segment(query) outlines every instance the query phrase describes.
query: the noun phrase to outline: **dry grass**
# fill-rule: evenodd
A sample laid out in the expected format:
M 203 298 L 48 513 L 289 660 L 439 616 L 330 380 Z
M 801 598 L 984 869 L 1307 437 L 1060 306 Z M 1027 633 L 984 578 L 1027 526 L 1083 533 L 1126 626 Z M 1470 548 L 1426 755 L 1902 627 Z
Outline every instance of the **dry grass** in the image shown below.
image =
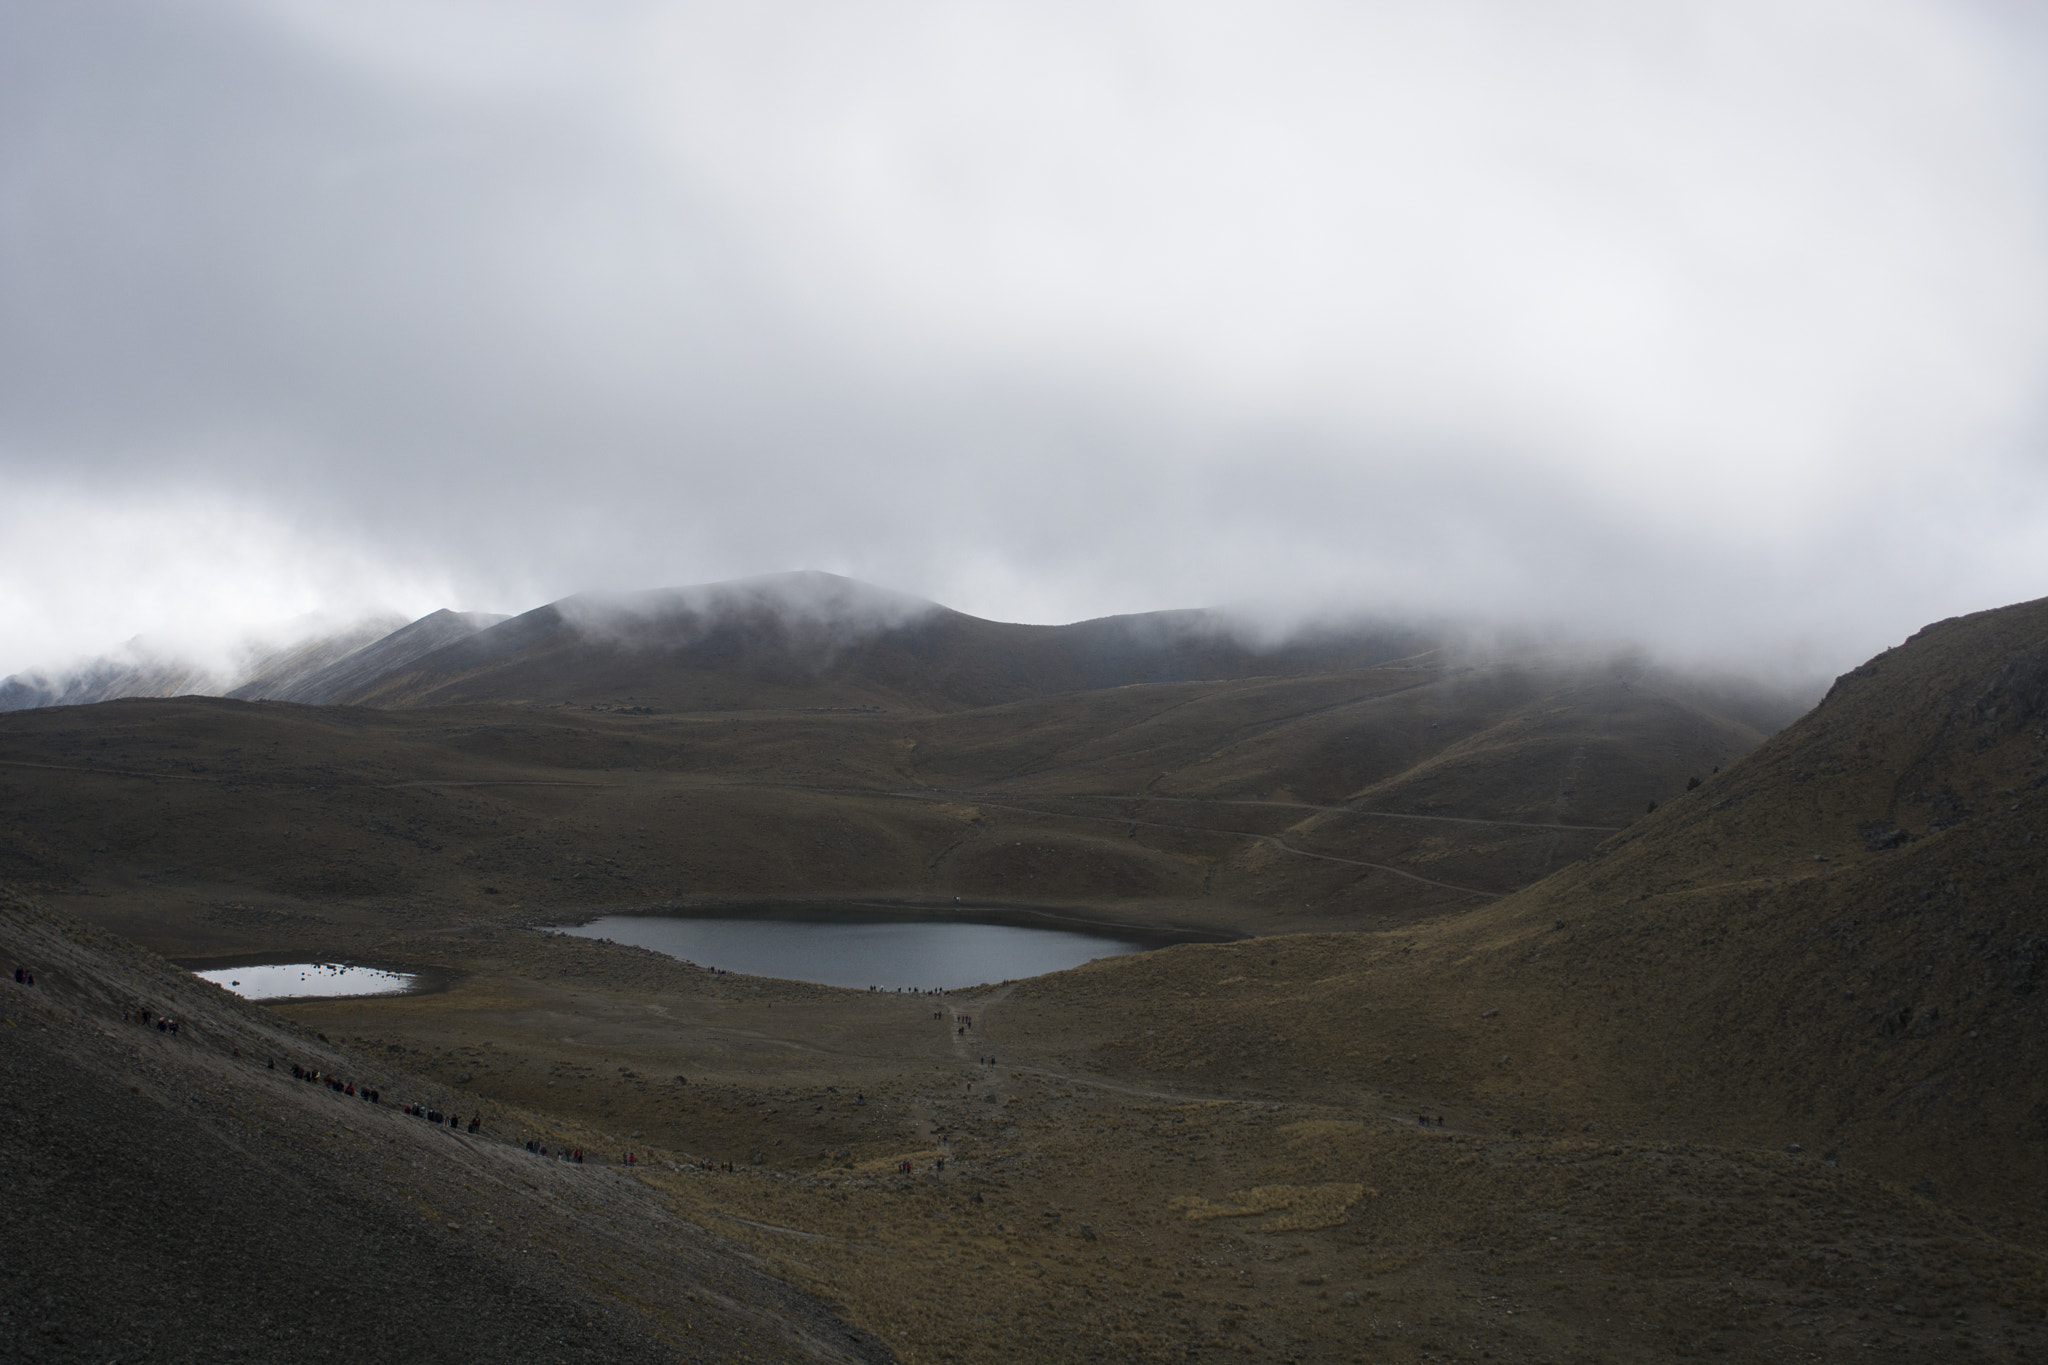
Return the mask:
M 1846 681 L 1824 707 L 1750 756 L 1740 721 L 1644 680 L 1421 677 L 1163 685 L 938 716 L 654 718 L 333 713 L 175 704 L 0 723 L 11 782 L 24 810 L 16 866 L 87 880 L 95 918 L 178 944 L 351 945 L 448 967 L 459 979 L 443 997 L 292 1007 L 310 1027 L 394 1054 L 435 1082 L 653 1152 L 662 1194 L 916 1360 L 1186 1359 L 1192 1350 L 1276 1359 L 2038 1358 L 2048 1294 L 2043 912 L 2048 608 L 1951 622 Z M 1134 918 L 1239 926 L 1268 936 L 1178 947 L 945 1001 L 976 1019 L 970 1047 L 923 1002 L 701 974 L 640 952 L 519 932 L 532 907 L 619 903 L 623 876 L 726 896 L 979 894 Z M 352 777 L 292 788 L 256 763 L 180 787 L 83 771 L 116 720 L 136 717 L 128 746 L 212 743 L 206 765 L 277 725 Z M 1594 850 L 1595 829 L 1650 791 L 1665 804 Z M 358 893 L 289 891 L 336 868 L 376 885 Z M 1864 832 L 1897 826 L 1911 842 L 1874 852 Z M 1514 892 L 1495 901 L 1427 882 Z

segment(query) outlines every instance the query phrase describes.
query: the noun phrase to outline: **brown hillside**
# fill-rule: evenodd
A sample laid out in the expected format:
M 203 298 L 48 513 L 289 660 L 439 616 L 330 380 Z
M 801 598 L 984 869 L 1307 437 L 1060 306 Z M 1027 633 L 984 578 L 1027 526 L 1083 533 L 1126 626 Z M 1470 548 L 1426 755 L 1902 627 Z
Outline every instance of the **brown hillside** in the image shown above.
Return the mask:
M 855 898 L 1045 906 L 1088 917 L 1234 931 L 1394 924 L 1510 891 L 1583 854 L 1658 798 L 1761 742 L 1772 707 L 1752 697 L 1739 704 L 1648 670 L 1547 661 L 1474 667 L 1425 657 L 1334 676 L 1124 685 L 938 715 L 765 709 L 701 713 L 492 706 L 397 711 L 190 699 L 25 712 L 0 718 L 0 794 L 13 818 L 0 834 L 0 873 L 164 949 L 217 954 L 271 946 L 272 925 L 297 922 L 322 942 L 410 916 L 453 912 L 511 921 L 681 901 Z
M 2048 601 L 1942 622 L 1842 678 L 1814 713 L 1572 866 L 1513 897 L 1407 933 L 1241 947 L 1186 947 L 1026 985 L 1103 1068 L 1147 1074 L 1247 1075 L 1283 1089 L 1430 1085 L 1469 1114 L 1490 1110 L 1499 1126 L 1796 1145 L 2030 1226 L 2048 1217 L 2048 1009 L 2038 985 L 2048 954 Z M 1154 1031 L 1138 1036 L 1105 1016 L 1142 999 Z

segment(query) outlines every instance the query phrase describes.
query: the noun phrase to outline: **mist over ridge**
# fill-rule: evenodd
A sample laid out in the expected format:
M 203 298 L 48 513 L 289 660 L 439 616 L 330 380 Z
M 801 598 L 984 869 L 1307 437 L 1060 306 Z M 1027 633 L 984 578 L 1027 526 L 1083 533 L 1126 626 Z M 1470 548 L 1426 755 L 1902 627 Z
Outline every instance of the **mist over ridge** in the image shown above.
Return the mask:
M 131 696 L 223 695 L 244 700 L 392 704 L 509 699 L 506 669 L 528 678 L 518 695 L 664 693 L 680 675 L 730 674 L 804 688 L 853 670 L 885 689 L 977 706 L 1019 696 L 1151 682 L 1353 671 L 1409 657 L 1451 667 L 1611 668 L 1617 676 L 1647 674 L 1661 665 L 1640 646 L 1451 620 L 1413 620 L 1357 614 L 1279 614 L 1245 607 L 1182 609 L 1085 620 L 1058 626 L 987 621 L 914 596 L 819 571 L 795 571 L 724 582 L 630 592 L 585 592 L 514 615 L 439 610 L 411 622 L 380 613 L 345 622 L 311 616 L 240 646 L 230 669 L 212 669 L 135 641 L 97 659 L 0 678 L 0 710 L 89 703 Z M 1695 668 L 1695 682 L 1788 695 L 1818 695 L 1817 679 Z
M 778 3 L 737 17 L 695 4 L 575 12 L 534 4 L 87 3 L 15 7 L 0 21 L 1 155 L 13 228 L 0 243 L 0 672 L 42 667 L 145 633 L 219 653 L 264 624 L 310 611 L 520 610 L 585 589 L 719 581 L 810 563 L 991 619 L 1051 623 L 1246 599 L 1628 640 L 1689 664 L 1834 674 L 1931 619 L 2037 595 L 2048 578 L 2042 387 L 2048 359 L 2048 187 L 2042 27 L 2018 7 L 1886 0 L 1845 21 L 1830 3 L 1453 5 L 922 6 L 858 15 Z

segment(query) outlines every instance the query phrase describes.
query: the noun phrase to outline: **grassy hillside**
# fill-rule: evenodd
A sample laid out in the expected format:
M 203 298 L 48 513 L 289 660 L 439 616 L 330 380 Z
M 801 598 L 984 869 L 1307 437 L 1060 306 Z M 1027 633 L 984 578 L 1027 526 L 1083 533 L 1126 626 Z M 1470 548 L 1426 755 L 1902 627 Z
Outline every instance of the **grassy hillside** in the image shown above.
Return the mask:
M 1350 674 L 1120 686 L 944 714 L 755 709 L 704 713 L 486 706 L 398 711 L 191 699 L 26 712 L 0 718 L 0 797 L 14 817 L 0 836 L 0 873 L 159 946 L 197 953 L 257 951 L 294 921 L 321 943 L 411 916 L 442 914 L 504 920 L 683 901 L 863 898 L 1043 906 L 1093 917 L 1249 931 L 1397 924 L 1513 890 L 1582 855 L 1649 805 L 1758 743 L 1774 717 L 1767 701 L 1725 698 L 1643 670 L 1555 663 L 1473 665 L 1410 659 Z
M 1605 1132 L 1799 1146 L 2030 1228 L 2048 1221 L 2048 1009 L 2038 986 L 2048 950 L 2048 602 L 1942 622 L 1844 677 L 1816 710 L 1754 752 L 1544 881 L 1503 900 L 1404 933 L 1172 951 L 1029 985 L 1094 1064 L 1124 1074 L 1208 1073 L 1282 1089 L 1427 1084 L 1457 1107 L 1533 1133 Z M 1150 1032 L 1109 1024 L 1133 1000 L 1145 1000 Z
M 121 704 L 0 719 L 10 865 L 92 920 L 190 955 L 302 951 L 432 968 L 440 989 L 404 998 L 302 1002 L 275 1010 L 351 1065 L 402 1061 L 409 1085 L 586 1141 L 658 1153 L 640 1186 L 670 1214 L 745 1246 L 774 1277 L 829 1302 L 908 1361 L 1279 1359 L 2038 1359 L 2048 1342 L 2048 1209 L 2041 974 L 2048 605 L 1947 621 L 1843 679 L 1820 707 L 1771 739 L 1768 706 L 1636 667 L 1405 658 L 1346 673 L 1138 684 L 950 711 L 658 713 L 492 705 L 397 711 L 182 701 Z M 682 901 L 869 897 L 950 904 L 953 894 L 1103 917 L 1255 931 L 939 998 L 726 976 L 618 944 L 522 931 L 576 910 Z M 60 959 L 100 931 L 77 928 L 17 950 Z

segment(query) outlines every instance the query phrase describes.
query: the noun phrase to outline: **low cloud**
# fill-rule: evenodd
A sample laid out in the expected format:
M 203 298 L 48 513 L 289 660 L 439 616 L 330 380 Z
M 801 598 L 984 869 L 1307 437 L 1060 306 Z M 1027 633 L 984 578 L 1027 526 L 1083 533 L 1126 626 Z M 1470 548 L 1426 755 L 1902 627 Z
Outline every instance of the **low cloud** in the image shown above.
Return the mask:
M 174 7 L 90 2 L 14 9 L 0 23 L 0 524 L 0 671 L 55 662 L 146 631 L 221 658 L 254 629 L 313 610 L 525 609 L 549 599 L 818 567 L 996 618 L 1050 621 L 1165 607 L 1258 603 L 1269 623 L 1371 611 L 1479 619 L 1641 641 L 1675 658 L 1835 672 L 1934 617 L 2037 595 L 2048 585 L 2048 469 L 2040 457 L 2048 331 L 2048 159 L 2042 155 L 2042 34 L 2015 12 L 1947 3 L 1279 5 L 696 6 L 220 2 Z
M 805 571 L 729 581 L 625 593 L 578 594 L 554 604 L 564 620 L 587 639 L 665 650 L 697 642 L 716 629 L 728 627 L 774 632 L 793 656 L 821 667 L 842 651 L 883 632 L 916 623 L 940 609 L 932 602 L 835 575 Z

